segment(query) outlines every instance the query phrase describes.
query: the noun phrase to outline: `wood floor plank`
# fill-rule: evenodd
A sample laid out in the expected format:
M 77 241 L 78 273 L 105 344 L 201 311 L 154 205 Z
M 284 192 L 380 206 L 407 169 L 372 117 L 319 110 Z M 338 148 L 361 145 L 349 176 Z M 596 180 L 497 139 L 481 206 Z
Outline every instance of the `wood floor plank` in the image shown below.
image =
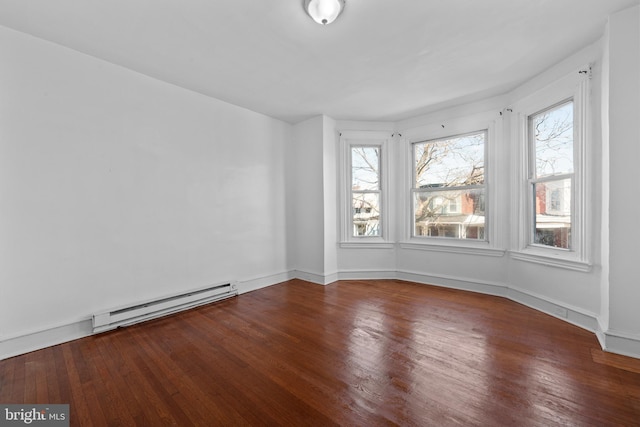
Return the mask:
M 57 401 L 52 399 L 50 402 L 36 402 L 39 403 L 66 404 L 70 404 L 72 394 L 71 387 L 72 389 L 71 379 L 67 370 L 63 352 L 64 348 L 68 346 L 68 344 L 51 347 L 50 350 L 53 355 L 47 370 L 54 371 L 55 382 L 50 382 L 50 387 L 55 387 L 57 384 Z M 29 399 L 25 398 L 23 403 L 30 403 Z
M 123 397 L 122 389 L 128 386 L 121 379 L 121 371 L 114 367 L 109 358 L 105 359 L 105 347 L 111 344 L 105 343 L 109 338 L 105 335 L 97 338 L 95 347 L 96 377 L 96 381 L 102 384 L 100 403 L 102 411 L 105 416 L 107 424 L 111 426 L 119 426 L 136 425 L 135 419 L 131 412 L 131 406 Z
M 156 390 L 163 390 L 166 398 L 181 411 L 185 411 L 193 417 L 196 425 L 201 425 L 214 421 L 224 425 L 243 425 L 248 424 L 240 413 L 233 407 L 233 403 L 229 397 L 224 383 L 215 380 L 205 381 L 209 365 L 205 362 L 204 372 L 200 371 L 196 363 L 198 359 L 197 353 L 205 352 L 217 361 L 223 359 L 213 355 L 209 348 L 201 348 L 196 345 L 188 347 L 189 341 L 184 339 L 186 329 L 184 325 L 171 336 L 180 336 L 182 343 L 176 345 L 178 351 L 173 353 L 164 351 L 159 342 L 147 334 L 140 328 L 134 331 L 140 334 L 139 342 L 144 343 L 147 357 L 154 362 L 142 368 L 146 375 L 152 378 L 156 385 Z M 171 325 L 161 325 L 168 331 L 173 330 Z M 136 359 L 139 365 L 145 364 L 145 359 Z M 156 370 L 159 374 L 155 376 L 151 369 Z
M 60 390 L 56 372 L 55 364 L 54 347 L 49 347 L 38 353 L 42 356 L 43 364 L 42 371 L 45 373 L 41 374 L 46 378 L 45 385 L 47 390 L 46 399 L 38 397 L 38 402 L 51 403 L 60 403 L 61 401 Z
M 13 380 L 16 369 L 14 363 L 4 363 L 0 362 L 0 402 L 10 402 L 12 395 L 15 395 Z M 17 360 L 15 357 L 13 360 Z
M 148 390 L 148 386 L 143 376 L 136 372 L 135 364 L 131 360 L 138 346 L 131 338 L 129 330 L 123 329 L 100 335 L 96 339 L 107 338 L 99 346 L 102 357 L 107 365 L 110 375 L 114 381 L 113 387 L 123 396 L 128 414 L 134 421 L 136 425 L 153 425 L 157 420 L 157 414 L 152 405 L 154 398 L 147 398 L 147 393 L 154 393 Z
M 28 378 L 26 378 L 25 371 L 26 356 L 19 358 L 13 366 L 12 377 L 9 384 L 10 389 L 8 390 L 13 392 L 7 401 L 9 403 L 19 403 L 32 396 L 26 394 Z
M 0 402 L 5 403 L 70 403 L 72 426 L 125 426 L 306 425 L 421 426 L 428 425 L 555 426 L 640 426 L 640 361 L 601 352 L 594 334 L 503 298 L 395 280 L 340 281 L 325 287 L 293 280 L 190 311 L 0 361 Z
M 77 425 L 89 425 L 102 424 L 102 419 L 99 419 L 93 415 L 93 408 L 89 406 L 85 398 L 86 389 L 81 380 L 82 373 L 75 364 L 73 355 L 74 347 L 79 344 L 76 342 L 72 342 L 67 345 L 61 345 L 63 358 L 70 387 L 71 394 L 69 403 L 70 407 L 70 420 L 80 423 Z M 25 402 L 30 402 L 26 398 Z
M 117 337 L 112 337 L 112 347 L 109 352 L 112 359 L 122 359 L 124 369 L 121 374 L 124 383 L 119 389 L 135 402 L 134 407 L 138 410 L 133 412 L 137 425 L 180 425 L 178 421 L 184 416 L 180 408 L 170 408 L 161 391 L 156 386 L 155 378 L 149 375 L 149 371 L 142 360 L 146 356 L 140 353 L 142 348 L 140 344 L 135 338 L 135 328 L 131 330 L 125 330 Z

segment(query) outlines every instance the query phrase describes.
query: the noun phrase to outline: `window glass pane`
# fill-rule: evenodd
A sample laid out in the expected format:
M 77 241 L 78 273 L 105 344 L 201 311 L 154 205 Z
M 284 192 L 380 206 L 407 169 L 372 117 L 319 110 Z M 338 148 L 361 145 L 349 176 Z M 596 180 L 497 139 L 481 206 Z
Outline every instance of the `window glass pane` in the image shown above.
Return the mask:
M 430 188 L 475 185 L 484 184 L 484 160 L 486 131 L 439 140 L 417 143 L 414 148 L 416 188 Z
M 485 189 L 474 189 L 472 190 L 440 191 L 416 191 L 414 201 L 414 235 L 421 236 L 443 237 L 461 239 L 485 239 Z
M 560 180 L 533 184 L 533 191 L 535 211 L 534 219 L 535 225 L 534 243 L 554 247 L 569 249 L 570 245 L 571 227 L 571 179 L 564 179 Z
M 535 154 L 535 174 L 534 178 L 538 178 L 558 174 L 572 173 L 574 169 L 573 164 L 573 102 L 569 102 L 538 114 L 531 117 L 530 122 Z
M 379 190 L 380 186 L 379 178 L 380 164 L 380 147 L 362 147 L 352 147 L 351 153 L 352 171 L 352 190 Z
M 354 193 L 352 199 L 353 231 L 353 236 L 380 236 L 380 197 L 379 193 Z

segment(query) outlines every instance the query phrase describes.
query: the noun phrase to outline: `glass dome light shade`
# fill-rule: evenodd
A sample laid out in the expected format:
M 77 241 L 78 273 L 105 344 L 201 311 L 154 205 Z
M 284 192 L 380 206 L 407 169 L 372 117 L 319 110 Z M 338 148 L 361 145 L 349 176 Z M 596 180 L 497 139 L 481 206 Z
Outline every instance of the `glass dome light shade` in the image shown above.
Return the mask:
M 316 22 L 320 24 L 325 25 L 332 23 L 340 14 L 344 8 L 345 0 L 305 0 L 305 9 L 311 18 Z

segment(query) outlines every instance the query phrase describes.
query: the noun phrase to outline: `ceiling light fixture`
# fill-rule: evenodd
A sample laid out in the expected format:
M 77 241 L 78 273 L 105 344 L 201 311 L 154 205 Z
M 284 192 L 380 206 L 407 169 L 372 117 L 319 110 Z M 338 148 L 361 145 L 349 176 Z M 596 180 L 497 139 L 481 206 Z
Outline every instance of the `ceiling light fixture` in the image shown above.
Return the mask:
M 345 0 L 304 0 L 304 6 L 305 10 L 314 21 L 320 24 L 325 25 L 332 23 L 342 12 L 344 10 Z

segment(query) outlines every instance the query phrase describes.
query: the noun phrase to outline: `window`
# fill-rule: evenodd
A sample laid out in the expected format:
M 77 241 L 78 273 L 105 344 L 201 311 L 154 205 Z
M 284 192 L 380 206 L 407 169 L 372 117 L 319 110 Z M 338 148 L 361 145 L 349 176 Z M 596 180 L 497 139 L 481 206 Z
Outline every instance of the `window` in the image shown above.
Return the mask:
M 340 181 L 341 203 L 340 207 L 341 215 L 340 228 L 341 240 L 340 247 L 347 247 L 394 248 L 390 234 L 390 218 L 388 196 L 389 167 L 388 144 L 392 137 L 391 132 L 375 131 L 343 131 L 340 135 L 341 160 Z
M 380 146 L 351 146 L 350 154 L 351 164 L 351 188 L 353 237 L 362 236 L 380 236 L 380 213 L 381 191 L 380 180 L 381 150 Z
M 516 259 L 582 271 L 588 271 L 590 266 L 587 242 L 588 237 L 587 142 L 590 68 L 586 66 L 516 103 L 513 107 L 513 137 L 519 144 L 518 179 L 522 183 L 514 187 L 513 230 L 514 241 L 511 256 Z
M 571 249 L 572 211 L 571 203 L 574 174 L 573 148 L 574 144 L 574 108 L 573 99 L 539 112 L 528 117 L 530 158 L 529 167 L 529 188 L 533 199 L 530 222 L 532 226 L 531 244 L 546 246 L 564 249 Z
M 413 209 L 413 237 L 423 236 L 456 239 L 485 240 L 485 205 L 484 201 L 486 192 L 485 169 L 485 160 L 487 131 L 480 131 L 471 133 L 422 142 L 412 143 L 413 161 L 412 197 Z

